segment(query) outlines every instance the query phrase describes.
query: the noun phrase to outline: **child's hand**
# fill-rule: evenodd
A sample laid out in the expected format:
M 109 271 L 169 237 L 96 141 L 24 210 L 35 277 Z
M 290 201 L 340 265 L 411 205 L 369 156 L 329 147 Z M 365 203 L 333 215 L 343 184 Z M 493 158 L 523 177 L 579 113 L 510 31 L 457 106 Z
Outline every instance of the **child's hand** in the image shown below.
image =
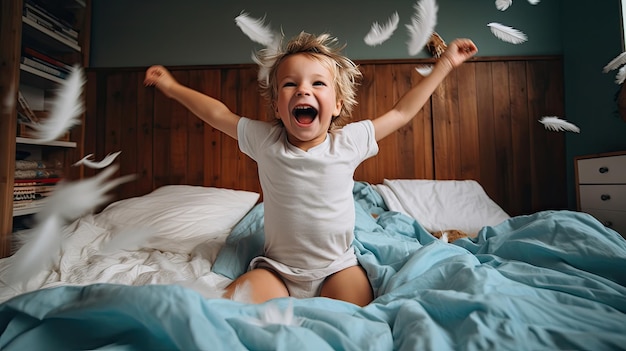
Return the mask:
M 475 44 L 469 39 L 456 39 L 450 43 L 441 58 L 446 59 L 453 68 L 458 66 L 468 59 L 476 54 L 478 50 Z
M 177 83 L 177 82 L 170 73 L 165 67 L 158 65 L 148 67 L 144 81 L 144 86 L 155 86 L 161 90 L 165 95 L 169 96 L 169 91 L 171 87 Z

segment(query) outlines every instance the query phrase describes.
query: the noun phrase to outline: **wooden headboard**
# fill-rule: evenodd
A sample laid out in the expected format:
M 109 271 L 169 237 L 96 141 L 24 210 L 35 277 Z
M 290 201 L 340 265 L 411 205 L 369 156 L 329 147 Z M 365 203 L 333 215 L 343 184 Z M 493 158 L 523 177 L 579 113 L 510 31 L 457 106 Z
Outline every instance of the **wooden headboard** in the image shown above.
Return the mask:
M 491 197 L 511 215 L 527 214 L 541 210 L 567 208 L 565 147 L 563 133 L 547 132 L 538 120 L 543 116 L 562 116 L 564 112 L 562 61 L 559 56 L 478 58 L 468 61 L 451 73 L 433 95 L 428 104 L 407 126 L 380 142 L 380 153 L 357 168 L 355 180 L 379 183 L 386 179 L 473 179 L 479 182 Z M 239 151 L 236 142 L 205 124 L 176 102 L 167 98 L 156 89 L 143 87 L 144 68 L 90 69 L 87 73 L 87 115 L 85 123 L 85 153 L 94 153 L 98 159 L 109 153 L 122 150 L 118 160 L 121 174 L 138 174 L 140 179 L 117 188 L 115 200 L 145 194 L 160 186 L 171 184 L 188 184 L 260 191 L 255 163 Z M 182 83 L 222 100 L 235 112 L 243 116 L 265 120 L 271 119 L 264 100 L 259 96 L 255 64 L 214 66 L 170 67 L 175 77 Z M 357 61 L 364 76 L 358 95 L 359 104 L 354 112 L 355 120 L 374 117 L 391 108 L 401 95 L 422 78 L 415 69 L 416 65 L 432 63 L 429 59 L 411 60 Z M 84 175 L 91 176 L 95 171 L 87 170 Z

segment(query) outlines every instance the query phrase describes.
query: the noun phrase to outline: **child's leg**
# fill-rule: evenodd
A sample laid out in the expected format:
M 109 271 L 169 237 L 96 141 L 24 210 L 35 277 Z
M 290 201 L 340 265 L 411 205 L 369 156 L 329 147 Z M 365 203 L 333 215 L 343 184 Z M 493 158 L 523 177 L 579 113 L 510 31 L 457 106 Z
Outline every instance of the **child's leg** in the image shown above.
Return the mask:
M 331 275 L 324 282 L 321 291 L 320 296 L 341 300 L 353 303 L 360 306 L 364 306 L 370 303 L 373 299 L 373 293 L 365 270 L 360 266 L 352 266 Z
M 256 268 L 245 273 L 236 279 L 230 284 L 226 288 L 225 298 L 231 298 L 237 287 L 242 286 L 242 284 L 247 283 L 249 287 L 250 291 L 251 302 L 260 303 L 267 301 L 274 298 L 283 297 L 288 297 L 289 293 L 281 278 L 275 272 L 262 268 Z

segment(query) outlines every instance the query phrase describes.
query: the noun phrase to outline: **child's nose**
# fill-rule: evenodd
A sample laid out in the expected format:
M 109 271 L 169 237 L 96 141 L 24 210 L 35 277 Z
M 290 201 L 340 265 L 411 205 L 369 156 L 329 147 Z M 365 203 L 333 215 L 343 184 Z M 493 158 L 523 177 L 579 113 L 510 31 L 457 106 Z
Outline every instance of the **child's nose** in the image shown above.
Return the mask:
M 297 96 L 306 96 L 310 95 L 310 91 L 306 89 L 298 89 L 298 91 L 296 93 Z

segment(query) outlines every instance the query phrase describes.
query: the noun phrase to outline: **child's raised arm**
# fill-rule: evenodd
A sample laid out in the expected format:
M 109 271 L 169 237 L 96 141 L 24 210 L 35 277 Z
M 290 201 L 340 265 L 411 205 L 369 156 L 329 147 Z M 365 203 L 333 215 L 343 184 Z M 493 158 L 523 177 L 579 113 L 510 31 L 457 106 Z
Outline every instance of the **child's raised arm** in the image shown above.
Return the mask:
M 240 117 L 229 110 L 221 101 L 182 85 L 176 81 L 167 69 L 162 66 L 156 65 L 147 69 L 144 84 L 147 86 L 155 86 L 167 96 L 176 100 L 201 119 L 210 125 L 237 140 L 237 124 Z
M 477 48 L 471 40 L 467 39 L 457 39 L 450 44 L 444 53 L 437 62 L 430 74 L 423 79 L 415 86 L 408 91 L 395 105 L 391 110 L 373 120 L 376 140 L 380 140 L 392 133 L 406 124 L 421 110 L 439 84 L 442 82 L 450 71 L 461 64 L 469 58 L 476 54 Z

